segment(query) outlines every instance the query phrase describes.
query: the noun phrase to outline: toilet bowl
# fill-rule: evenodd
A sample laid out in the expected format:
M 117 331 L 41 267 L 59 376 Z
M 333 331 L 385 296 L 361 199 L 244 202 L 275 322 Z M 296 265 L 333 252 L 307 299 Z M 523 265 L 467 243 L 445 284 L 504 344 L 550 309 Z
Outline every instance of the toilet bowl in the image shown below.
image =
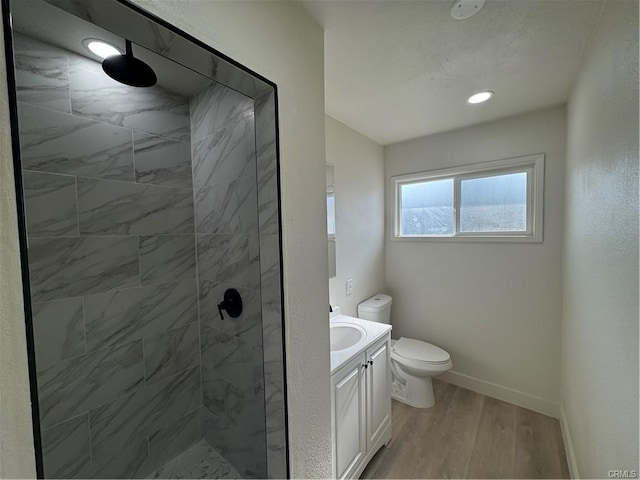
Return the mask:
M 414 339 L 402 338 L 391 342 L 391 363 L 392 377 L 391 394 L 394 399 L 417 408 L 429 408 L 435 404 L 432 382 L 432 377 L 443 373 L 452 368 L 452 363 L 449 353 L 433 344 Z M 384 294 L 378 294 L 366 300 L 358 305 L 358 316 L 366 320 L 390 324 L 391 297 Z
M 446 351 L 434 345 L 414 339 L 408 339 L 403 337 L 398 340 L 392 340 L 391 349 L 392 381 L 392 397 L 411 406 L 419 408 L 429 408 L 435 404 L 432 382 L 432 377 L 445 372 L 453 366 L 450 356 Z

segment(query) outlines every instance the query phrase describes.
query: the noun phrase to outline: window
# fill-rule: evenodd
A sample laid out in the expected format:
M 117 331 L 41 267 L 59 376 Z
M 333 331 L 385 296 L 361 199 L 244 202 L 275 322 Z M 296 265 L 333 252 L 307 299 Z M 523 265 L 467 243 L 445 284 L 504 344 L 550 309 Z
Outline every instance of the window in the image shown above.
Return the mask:
M 335 216 L 335 195 L 332 191 L 331 193 L 327 193 L 327 232 L 329 237 L 335 237 L 336 233 Z
M 407 236 L 431 236 L 452 235 L 454 231 L 454 208 L 453 191 L 454 183 L 453 179 L 436 179 L 412 183 L 400 184 L 400 198 L 401 234 Z
M 397 240 L 435 239 L 448 240 L 515 241 L 542 242 L 542 226 L 544 155 L 538 154 L 519 158 L 495 161 L 463 167 L 391 177 L 395 218 L 392 239 Z

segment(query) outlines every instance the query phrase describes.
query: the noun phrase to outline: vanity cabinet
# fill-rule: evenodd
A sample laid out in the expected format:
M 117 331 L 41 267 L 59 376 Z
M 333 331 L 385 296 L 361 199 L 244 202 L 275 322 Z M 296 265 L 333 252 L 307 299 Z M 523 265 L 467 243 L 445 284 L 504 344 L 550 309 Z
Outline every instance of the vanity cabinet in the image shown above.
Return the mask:
M 385 433 L 385 429 L 391 422 L 391 395 L 390 388 L 391 382 L 389 340 L 384 341 L 367 350 L 366 356 L 370 366 L 366 369 L 366 407 L 367 419 L 366 423 L 367 441 L 367 449 L 370 450 L 380 443 L 379 441 L 381 437 Z M 387 443 L 387 439 L 380 444 Z
M 390 334 L 369 346 L 339 369 L 331 378 L 332 389 L 333 464 L 335 478 L 343 479 L 358 478 L 376 451 L 390 440 L 391 432 L 391 404 L 390 385 L 391 381 L 389 348 L 390 344 Z
M 366 454 L 367 447 L 366 436 L 366 383 L 365 354 L 362 353 L 344 367 L 332 377 L 332 413 L 334 444 L 334 468 L 335 478 L 355 478 L 355 472 Z

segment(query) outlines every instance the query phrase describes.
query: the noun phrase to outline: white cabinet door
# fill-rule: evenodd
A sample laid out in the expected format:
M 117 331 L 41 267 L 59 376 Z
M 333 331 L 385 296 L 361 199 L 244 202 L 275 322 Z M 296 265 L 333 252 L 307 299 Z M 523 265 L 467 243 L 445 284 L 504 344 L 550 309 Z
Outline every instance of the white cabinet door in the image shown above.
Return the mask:
M 366 452 L 365 401 L 365 374 L 366 370 L 363 366 L 365 358 L 363 353 L 345 368 L 332 377 L 332 388 L 334 412 L 333 422 L 335 445 L 335 474 L 337 478 L 351 478 Z
M 366 369 L 367 381 L 367 450 L 370 449 L 384 431 L 391 417 L 390 376 L 390 356 L 388 338 L 385 341 L 374 346 L 366 352 L 366 359 L 370 366 Z

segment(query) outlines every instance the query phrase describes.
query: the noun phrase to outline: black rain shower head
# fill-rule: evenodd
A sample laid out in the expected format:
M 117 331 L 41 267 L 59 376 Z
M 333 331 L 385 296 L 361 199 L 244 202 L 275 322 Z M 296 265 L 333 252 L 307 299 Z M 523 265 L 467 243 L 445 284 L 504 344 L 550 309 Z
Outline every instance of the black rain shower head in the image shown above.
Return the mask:
M 156 75 L 151 67 L 142 61 L 133 57 L 131 41 L 126 40 L 126 53 L 123 55 L 116 55 L 105 58 L 102 63 L 102 68 L 106 74 L 115 80 L 124 84 L 136 87 L 151 87 L 157 83 L 157 79 Z

